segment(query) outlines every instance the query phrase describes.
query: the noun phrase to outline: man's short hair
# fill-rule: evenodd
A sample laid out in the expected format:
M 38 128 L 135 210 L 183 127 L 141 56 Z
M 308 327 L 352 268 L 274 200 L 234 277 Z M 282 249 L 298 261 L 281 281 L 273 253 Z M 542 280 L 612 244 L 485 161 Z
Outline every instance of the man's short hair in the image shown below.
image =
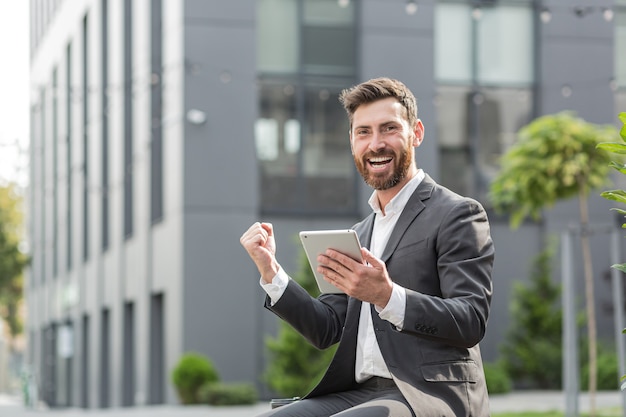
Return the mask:
M 406 117 L 411 127 L 417 122 L 417 100 L 411 91 L 401 82 L 397 80 L 384 77 L 380 77 L 364 82 L 348 89 L 344 89 L 339 96 L 339 100 L 348 114 L 351 127 L 353 118 L 355 112 L 359 106 L 390 97 L 396 98 L 406 110 Z

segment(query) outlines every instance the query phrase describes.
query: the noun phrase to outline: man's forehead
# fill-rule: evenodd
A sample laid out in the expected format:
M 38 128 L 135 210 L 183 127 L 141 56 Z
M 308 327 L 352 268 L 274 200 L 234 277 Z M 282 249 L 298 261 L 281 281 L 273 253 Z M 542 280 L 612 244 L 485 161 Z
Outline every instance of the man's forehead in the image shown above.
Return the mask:
M 391 121 L 404 118 L 405 114 L 405 110 L 401 103 L 393 98 L 388 98 L 386 99 L 378 100 L 374 102 L 363 104 L 356 109 L 353 116 L 353 125 L 369 125 L 373 123 L 377 124 L 382 123 L 391 122 Z

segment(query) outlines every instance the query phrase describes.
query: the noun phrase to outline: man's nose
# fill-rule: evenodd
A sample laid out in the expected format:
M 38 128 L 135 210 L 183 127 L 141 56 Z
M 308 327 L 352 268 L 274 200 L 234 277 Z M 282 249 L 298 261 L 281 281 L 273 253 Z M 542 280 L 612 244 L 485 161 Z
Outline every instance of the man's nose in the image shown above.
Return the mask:
M 383 137 L 384 136 L 379 133 L 374 133 L 372 136 L 369 146 L 370 150 L 375 151 L 373 152 L 378 152 L 386 147 L 386 143 Z

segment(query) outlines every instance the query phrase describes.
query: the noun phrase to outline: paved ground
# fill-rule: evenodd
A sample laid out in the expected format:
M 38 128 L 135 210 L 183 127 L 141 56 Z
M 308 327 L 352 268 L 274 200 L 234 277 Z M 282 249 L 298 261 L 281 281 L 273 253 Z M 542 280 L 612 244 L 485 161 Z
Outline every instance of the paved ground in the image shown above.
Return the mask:
M 167 416 L 184 417 L 252 417 L 270 408 L 266 401 L 253 406 L 213 407 L 209 406 L 189 406 L 185 407 L 171 406 L 161 406 L 89 410 L 75 409 L 36 410 L 23 408 L 18 398 L 0 394 L 0 417 L 66 417 L 82 416 L 99 417 L 163 417 Z M 490 401 L 492 413 L 522 411 L 537 411 L 564 410 L 565 398 L 562 392 L 546 391 L 524 391 L 507 394 L 491 396 Z M 599 409 L 621 409 L 623 392 L 598 392 L 596 403 Z M 580 411 L 588 410 L 589 403 L 588 396 L 582 393 L 579 402 Z

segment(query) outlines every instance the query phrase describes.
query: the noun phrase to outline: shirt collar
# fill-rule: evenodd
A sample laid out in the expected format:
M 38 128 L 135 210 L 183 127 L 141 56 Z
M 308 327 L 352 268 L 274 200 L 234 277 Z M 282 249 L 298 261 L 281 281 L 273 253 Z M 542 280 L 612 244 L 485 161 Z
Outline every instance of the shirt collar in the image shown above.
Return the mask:
M 410 197 L 425 177 L 425 172 L 419 168 L 416 174 L 388 203 L 385 208 L 385 214 L 387 215 L 401 212 L 408 201 Z M 376 189 L 369 198 L 368 203 L 372 209 L 377 215 L 381 215 L 382 212 L 377 195 Z

